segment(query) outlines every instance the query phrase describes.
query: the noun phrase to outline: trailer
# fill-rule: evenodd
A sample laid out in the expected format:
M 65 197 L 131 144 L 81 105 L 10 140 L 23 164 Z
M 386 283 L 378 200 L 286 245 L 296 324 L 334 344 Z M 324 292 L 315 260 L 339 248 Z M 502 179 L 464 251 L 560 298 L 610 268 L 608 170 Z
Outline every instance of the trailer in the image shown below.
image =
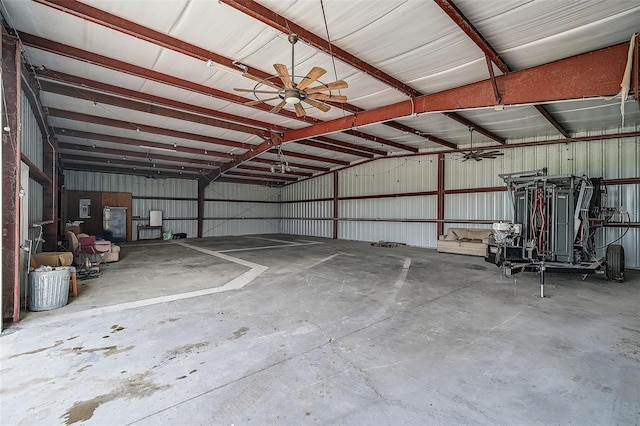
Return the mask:
M 630 216 L 624 209 L 607 207 L 607 191 L 603 179 L 572 175 L 548 175 L 545 169 L 499 175 L 505 182 L 513 216 L 511 222 L 498 222 L 493 224 L 493 234 L 489 240 L 485 260 L 503 268 L 506 276 L 526 271 L 538 272 L 540 279 L 540 297 L 544 297 L 545 272 L 589 274 L 604 274 L 609 281 L 624 282 L 624 248 L 616 243 L 625 235 L 626 231 L 617 239 L 600 247 L 596 245 L 596 233 L 615 218 L 621 218 L 615 223 L 623 223 L 622 218 L 626 217 L 629 224 Z M 598 257 L 597 252 L 605 248 L 604 256 Z

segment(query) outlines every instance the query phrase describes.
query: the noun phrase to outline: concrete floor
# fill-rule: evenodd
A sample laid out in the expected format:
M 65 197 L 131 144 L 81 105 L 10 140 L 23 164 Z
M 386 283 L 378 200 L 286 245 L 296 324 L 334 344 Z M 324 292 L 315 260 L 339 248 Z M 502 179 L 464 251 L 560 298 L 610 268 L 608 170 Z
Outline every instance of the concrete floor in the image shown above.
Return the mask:
M 382 248 L 365 243 L 283 235 L 272 235 L 179 240 L 124 245 L 119 263 L 111 264 L 102 277 L 80 282 L 80 296 L 58 310 L 25 314 L 22 322 L 4 331 L 1 338 L 1 425 L 75 424 L 120 425 L 190 424 L 195 425 L 337 424 L 525 425 L 530 424 L 640 424 L 640 271 L 629 271 L 626 283 L 610 283 L 595 275 L 583 281 L 577 276 L 547 275 L 546 298 L 540 299 L 536 274 L 523 274 L 515 280 L 502 277 L 500 269 L 476 257 L 440 254 L 433 250 L 408 247 Z

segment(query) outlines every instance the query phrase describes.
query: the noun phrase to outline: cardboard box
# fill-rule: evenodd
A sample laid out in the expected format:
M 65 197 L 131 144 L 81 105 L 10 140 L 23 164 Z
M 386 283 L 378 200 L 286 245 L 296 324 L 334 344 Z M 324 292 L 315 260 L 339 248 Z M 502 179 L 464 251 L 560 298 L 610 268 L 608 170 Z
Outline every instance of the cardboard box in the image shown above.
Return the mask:
M 30 263 L 31 267 L 37 267 L 42 265 L 46 265 L 54 267 L 59 266 L 70 266 L 73 261 L 73 254 L 70 252 L 42 252 L 31 256 Z
M 66 226 L 65 229 L 65 234 L 70 231 L 77 235 L 81 233 L 81 229 L 79 225 L 77 226 Z

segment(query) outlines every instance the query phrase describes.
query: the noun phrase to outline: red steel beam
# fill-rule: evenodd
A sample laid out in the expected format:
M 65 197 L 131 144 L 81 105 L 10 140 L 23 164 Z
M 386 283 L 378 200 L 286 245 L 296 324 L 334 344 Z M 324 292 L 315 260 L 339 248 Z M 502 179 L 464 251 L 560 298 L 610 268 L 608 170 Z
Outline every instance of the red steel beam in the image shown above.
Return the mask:
M 137 66 L 82 50 L 26 33 L 20 33 L 20 37 L 26 45 L 39 49 L 85 62 L 96 64 L 104 67 L 154 81 L 218 98 L 231 102 L 242 104 L 250 100 L 236 95 L 229 94 L 215 89 Z M 282 110 L 279 114 L 291 118 L 313 123 L 321 123 L 322 121 L 309 116 L 297 117 L 294 112 Z M 260 104 L 253 107 L 266 111 L 270 111 L 271 107 L 265 104 Z M 376 140 L 375 136 L 360 132 L 363 138 L 370 140 Z M 412 150 L 404 145 L 398 144 L 401 149 Z
M 419 149 L 403 144 L 383 138 L 375 136 L 371 136 L 359 131 L 351 129 L 342 129 L 343 132 L 351 135 L 377 143 L 383 144 L 391 147 L 395 147 L 405 151 L 413 152 L 415 153 L 419 152 Z M 356 116 L 352 116 L 353 118 L 358 117 Z M 356 127 L 355 125 L 351 127 Z
M 3 26 L 2 31 L 2 53 L 1 58 L 3 107 L 2 112 L 2 229 L 2 319 L 18 323 L 20 315 L 20 277 L 22 269 L 20 263 L 20 214 L 21 144 L 21 78 L 22 46 L 17 38 L 7 36 Z M 6 126 L 9 130 L 5 131 Z
M 233 171 L 228 171 L 223 174 L 226 176 L 233 176 L 246 177 L 254 179 L 264 179 L 269 180 L 294 182 L 298 180 L 298 178 L 294 177 L 287 176 L 280 173 L 276 173 L 267 175 L 258 174 Z
M 85 162 L 103 164 L 107 164 L 117 166 L 129 166 L 136 170 L 137 168 L 151 170 L 159 169 L 162 170 L 173 170 L 196 173 L 201 173 L 206 167 L 200 168 L 176 165 L 161 163 L 157 163 L 149 161 L 138 161 L 124 160 L 117 158 L 111 158 L 97 157 L 85 155 L 77 155 L 63 154 L 61 157 L 62 162 L 66 164 Z M 156 156 L 155 160 L 159 160 Z
M 289 161 L 289 165 L 298 169 L 303 169 L 316 171 L 323 172 L 328 172 L 331 168 L 317 166 L 306 164 L 293 162 Z M 252 158 L 249 162 L 256 162 L 266 164 L 274 164 L 275 160 L 264 158 Z
M 332 145 L 325 143 L 312 140 L 302 140 L 295 143 L 310 146 L 336 152 L 340 152 L 346 154 L 358 157 L 369 158 L 373 158 L 375 154 L 367 153 L 363 152 L 341 147 Z
M 422 137 L 435 143 L 449 148 L 456 149 L 457 145 L 451 142 L 447 141 L 435 136 L 404 125 L 398 122 L 394 121 L 390 121 L 383 124 L 401 131 L 405 133 L 409 133 L 417 135 Z
M 213 137 L 179 131 L 124 121 L 103 117 L 52 108 L 48 108 L 48 116 L 85 122 L 118 128 L 148 133 L 194 141 L 221 146 L 225 146 L 247 150 L 254 148 L 254 145 L 247 144 L 240 142 L 225 140 Z M 226 157 L 233 156 L 227 152 Z M 142 140 L 140 144 L 147 145 Z
M 94 23 L 165 48 L 169 49 L 205 62 L 211 60 L 228 68 L 241 70 L 231 59 L 170 36 L 104 11 L 74 0 L 33 0 L 39 3 Z M 265 79 L 273 76 L 260 70 L 245 65 L 249 73 Z
M 606 96 L 610 96 L 618 92 L 620 79 L 624 71 L 628 44 L 624 43 L 599 50 L 583 54 L 546 64 L 496 77 L 497 83 L 505 105 L 519 105 Z M 284 142 L 314 137 L 359 126 L 377 123 L 417 113 L 438 112 L 495 106 L 492 86 L 489 80 L 479 82 L 451 89 L 409 100 L 366 111 L 354 116 L 340 118 L 284 133 Z
M 334 159 L 316 156 L 308 154 L 289 151 L 285 153 L 283 150 L 283 154 L 287 157 L 294 157 L 324 163 L 329 163 L 346 166 L 351 162 Z
M 155 172 L 151 174 L 147 171 L 141 170 L 134 170 L 130 167 L 122 168 L 110 166 L 98 165 L 89 165 L 71 164 L 65 169 L 95 172 L 100 172 L 122 174 L 133 175 L 148 176 L 152 175 L 162 178 L 192 179 L 194 179 L 201 175 L 190 173 L 182 173 L 184 174 L 160 171 L 160 173 Z
M 449 0 L 433 0 L 458 26 L 482 51 L 503 73 L 507 73 L 511 71 L 507 65 L 493 48 L 481 34 L 458 8 Z
M 197 212 L 197 237 L 202 239 L 203 235 L 204 222 L 205 200 L 205 190 L 208 183 L 201 177 L 198 181 Z
M 328 144 L 340 146 L 347 148 L 371 153 L 376 155 L 385 156 L 388 154 L 388 151 L 385 151 L 365 146 L 333 139 L 325 137 L 318 137 L 314 139 Z
M 257 135 L 263 137 L 269 137 L 269 131 L 236 123 L 229 122 L 210 117 L 169 108 L 112 95 L 96 92 L 82 88 L 65 85 L 51 81 L 41 80 L 40 85 L 43 91 L 79 99 L 86 100 L 96 103 L 109 105 L 144 112 L 169 118 L 173 118 L 194 123 Z
M 148 42 L 206 62 L 212 60 L 217 63 L 233 69 L 239 69 L 231 59 L 151 29 L 96 8 L 77 1 L 67 0 L 34 0 L 44 5 L 95 23 L 125 34 L 144 40 Z M 247 66 L 247 72 L 264 79 L 272 77 L 272 75 Z M 351 105 L 342 105 L 328 102 L 337 107 L 345 107 L 352 112 L 363 111 L 359 108 Z M 377 70 L 375 76 L 380 75 L 381 71 Z M 404 84 L 394 79 L 399 84 Z M 416 95 L 420 93 L 415 91 Z
M 98 147 L 94 148 L 88 145 L 72 143 L 67 143 L 61 142 L 59 145 L 59 149 L 65 151 L 79 152 L 88 153 L 93 152 L 102 154 L 113 155 L 124 157 L 144 158 L 146 159 L 150 157 L 156 159 L 164 161 L 172 161 L 181 164 L 200 164 L 204 166 L 221 166 L 220 162 L 209 160 L 184 158 L 161 154 L 154 154 L 150 155 L 144 152 L 124 150 L 125 149 L 115 149 Z
M 236 123 L 240 123 L 245 126 L 252 126 L 261 129 L 268 129 L 280 131 L 286 130 L 286 128 L 265 122 L 210 109 L 149 94 L 119 87 L 80 77 L 48 69 L 35 68 L 35 72 L 40 81 L 44 81 L 47 79 L 72 85 L 117 95 L 133 99 L 137 99 L 154 104 L 170 107 L 228 121 L 232 124 Z M 235 129 L 230 127 L 230 131 Z
M 492 62 L 504 73 L 508 73 L 512 71 L 508 65 L 468 19 L 455 5 L 451 0 L 433 0 L 483 52 L 487 60 Z M 537 105 L 535 107 L 539 113 L 563 135 L 568 138 L 569 134 L 543 106 Z M 494 90 L 496 94 L 497 103 L 502 105 L 502 101 L 496 86 L 494 84 Z M 493 71 L 490 62 L 487 63 L 490 69 L 491 78 L 493 79 Z M 474 126 L 481 134 L 482 130 Z
M 443 224 L 445 213 L 445 157 L 443 153 L 439 153 L 437 156 L 437 225 L 437 235 L 444 235 L 444 222 Z
M 273 187 L 280 187 L 285 185 L 285 182 L 275 181 L 269 181 L 250 179 L 242 177 L 235 177 L 231 178 L 231 177 L 222 176 L 216 180 L 220 182 L 234 183 L 245 184 L 249 184 L 265 186 L 265 185 Z
M 224 3 L 276 29 L 285 34 L 295 33 L 302 40 L 306 43 L 315 47 L 327 53 L 331 52 L 333 56 L 382 81 L 386 84 L 411 97 L 421 96 L 421 93 L 387 74 L 375 67 L 319 37 L 311 32 L 263 6 L 254 1 L 246 0 L 219 0 Z
M 458 122 L 468 127 L 473 127 L 475 131 L 502 144 L 506 144 L 506 140 L 503 138 L 485 129 L 481 128 L 476 128 L 473 122 L 465 118 L 459 114 L 449 112 L 445 112 L 444 115 L 449 117 Z M 489 79 L 492 87 L 493 87 L 493 82 Z
M 423 96 L 424 94 L 417 90 L 383 72 L 379 69 L 350 53 L 345 51 L 298 25 L 288 20 L 282 16 L 255 2 L 250 0 L 219 0 L 222 2 L 286 34 L 296 33 L 300 39 L 313 46 L 327 53 L 329 53 L 346 63 L 364 72 L 370 76 L 396 89 L 410 97 L 414 97 Z M 442 140 L 437 138 L 435 139 L 427 138 L 440 145 Z M 473 125 L 477 129 L 481 129 L 481 126 Z M 411 133 L 417 134 L 414 129 Z M 425 135 L 419 134 L 419 136 L 427 137 Z M 386 126 L 390 123 L 384 123 Z
M 635 37 L 635 44 L 633 68 L 636 72 L 633 72 L 634 90 L 635 97 L 639 110 L 640 108 L 640 98 L 639 94 L 640 90 L 640 62 L 639 58 L 640 54 L 640 37 L 636 32 Z
M 332 235 L 333 239 L 338 239 L 338 231 L 339 209 L 339 175 L 337 171 L 333 171 L 333 206 Z
M 80 61 L 89 63 L 120 72 L 126 73 L 134 76 L 172 86 L 242 105 L 252 100 L 196 83 L 118 60 L 100 55 L 26 33 L 18 32 L 20 39 L 23 40 L 24 45 Z M 321 122 L 309 116 L 297 117 L 294 112 L 282 109 L 279 115 L 307 122 Z M 263 103 L 250 107 L 269 112 L 272 107 Z
M 242 164 L 238 166 L 237 165 L 237 169 L 247 170 L 260 172 L 265 173 L 271 173 L 270 168 L 266 167 L 251 166 L 249 165 Z M 312 173 L 300 172 L 292 170 L 284 173 L 286 175 L 292 175 L 304 177 L 308 177 L 312 176 Z

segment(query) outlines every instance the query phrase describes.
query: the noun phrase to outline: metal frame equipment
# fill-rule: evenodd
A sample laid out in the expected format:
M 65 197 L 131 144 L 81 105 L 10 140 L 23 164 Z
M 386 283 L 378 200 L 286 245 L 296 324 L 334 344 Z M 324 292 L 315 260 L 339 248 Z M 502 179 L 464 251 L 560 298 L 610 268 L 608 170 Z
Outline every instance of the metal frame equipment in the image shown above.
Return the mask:
M 607 193 L 603 179 L 571 175 L 547 175 L 547 168 L 537 170 L 499 175 L 506 182 L 508 196 L 512 207 L 513 218 L 511 223 L 499 222 L 493 224 L 493 234 L 490 239 L 485 260 L 503 268 L 506 276 L 525 271 L 538 272 L 540 279 L 540 297 L 544 297 L 544 271 L 552 272 L 588 274 L 603 273 L 609 281 L 624 281 L 624 250 L 621 245 L 610 243 L 597 248 L 597 231 L 616 217 L 626 216 L 630 223 L 629 214 L 622 209 L 606 207 Z M 599 257 L 597 253 L 606 248 L 604 256 Z M 619 240 L 626 234 L 626 230 L 615 242 Z

